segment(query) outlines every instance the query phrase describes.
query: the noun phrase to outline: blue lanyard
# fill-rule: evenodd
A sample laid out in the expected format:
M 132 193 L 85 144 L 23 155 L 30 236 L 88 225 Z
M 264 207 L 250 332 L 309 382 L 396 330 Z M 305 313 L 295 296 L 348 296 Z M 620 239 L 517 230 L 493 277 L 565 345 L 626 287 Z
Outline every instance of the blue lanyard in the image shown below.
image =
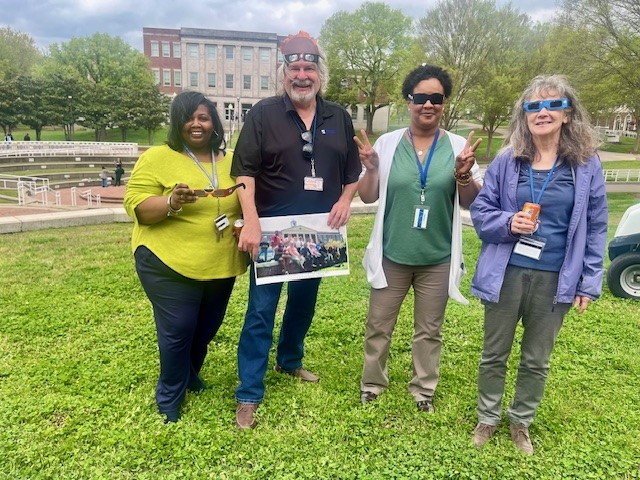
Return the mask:
M 421 201 L 424 202 L 424 192 L 426 185 L 426 181 L 428 172 L 436 146 L 438 141 L 440 129 L 438 128 L 435 136 L 431 146 L 429 152 L 425 166 L 423 168 L 418 155 L 416 151 L 413 137 L 412 133 L 410 129 L 407 130 L 415 155 L 420 177 L 421 187 Z
M 211 151 L 212 165 L 212 173 L 211 177 L 207 171 L 197 158 L 187 146 L 183 144 L 183 147 L 189 156 L 205 175 L 210 182 L 210 187 L 217 190 L 218 186 L 217 170 L 215 162 L 215 156 L 213 150 Z
M 536 199 L 534 192 L 534 183 L 532 170 L 532 166 L 530 164 L 529 167 L 530 186 L 532 202 L 539 205 L 544 192 L 546 189 L 550 181 L 556 167 L 558 163 L 559 157 L 557 156 L 552 168 L 549 172 L 543 184 L 539 193 L 538 197 Z

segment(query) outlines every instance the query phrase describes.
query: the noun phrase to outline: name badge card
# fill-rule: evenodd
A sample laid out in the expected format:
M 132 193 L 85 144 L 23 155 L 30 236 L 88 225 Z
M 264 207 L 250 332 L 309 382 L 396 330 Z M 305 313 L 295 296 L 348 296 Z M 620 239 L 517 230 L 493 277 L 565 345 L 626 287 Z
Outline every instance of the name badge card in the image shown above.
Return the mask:
M 304 177 L 304 190 L 311 191 L 323 191 L 323 178 L 319 177 Z
M 516 244 L 513 252 L 535 260 L 539 260 L 546 244 L 546 239 L 539 237 L 521 237 L 517 244 Z
M 429 210 L 429 206 L 420 205 L 415 206 L 415 207 L 412 227 L 418 229 L 426 229 L 427 225 Z

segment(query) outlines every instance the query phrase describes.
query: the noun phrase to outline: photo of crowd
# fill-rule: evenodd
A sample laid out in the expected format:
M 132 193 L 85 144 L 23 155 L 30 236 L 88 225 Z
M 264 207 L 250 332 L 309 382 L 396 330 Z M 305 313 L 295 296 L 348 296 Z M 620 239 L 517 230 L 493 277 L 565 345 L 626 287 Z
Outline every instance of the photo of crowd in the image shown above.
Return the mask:
M 349 274 L 348 253 L 346 238 L 346 231 L 333 230 L 326 226 L 326 214 L 296 216 L 295 220 L 290 217 L 275 217 L 260 219 L 263 229 L 259 252 L 255 262 L 256 279 L 258 283 L 271 283 L 325 276 Z

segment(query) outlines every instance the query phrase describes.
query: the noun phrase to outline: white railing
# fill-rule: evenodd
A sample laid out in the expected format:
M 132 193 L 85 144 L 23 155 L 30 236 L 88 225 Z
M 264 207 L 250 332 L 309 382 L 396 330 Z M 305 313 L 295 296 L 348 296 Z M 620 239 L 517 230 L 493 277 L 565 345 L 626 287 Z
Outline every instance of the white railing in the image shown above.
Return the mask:
M 605 182 L 618 183 L 629 183 L 640 182 L 640 169 L 603 169 L 604 176 L 605 178 Z
M 49 178 L 29 177 L 16 177 L 20 179 L 16 181 L 16 185 L 18 196 L 18 205 L 24 205 L 38 201 L 38 195 L 40 198 L 40 202 L 44 205 L 48 205 L 48 195 L 51 190 L 49 186 Z
M 92 142 L 59 142 L 15 141 L 13 142 L 0 142 L 0 157 L 73 156 L 138 156 L 138 143 Z

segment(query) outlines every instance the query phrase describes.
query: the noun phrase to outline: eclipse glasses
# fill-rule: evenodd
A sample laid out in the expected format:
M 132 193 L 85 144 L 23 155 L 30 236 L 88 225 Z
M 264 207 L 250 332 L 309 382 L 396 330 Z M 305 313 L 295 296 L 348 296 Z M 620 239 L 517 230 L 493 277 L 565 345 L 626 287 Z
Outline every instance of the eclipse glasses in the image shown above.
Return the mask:
M 410 94 L 406 97 L 410 100 L 416 105 L 422 105 L 429 101 L 434 105 L 440 105 L 444 103 L 445 96 L 443 94 L 439 93 L 428 94 L 424 93 L 416 93 L 414 94 Z
M 230 195 L 237 189 L 241 187 L 246 188 L 245 183 L 240 183 L 229 188 L 223 189 L 207 189 L 193 190 L 194 195 L 198 197 L 205 197 L 210 196 L 219 198 L 226 197 Z
M 548 110 L 561 110 L 571 107 L 570 102 L 568 98 L 559 98 L 561 99 L 556 99 L 536 101 L 524 102 L 523 107 L 525 112 L 529 113 L 536 112 L 540 112 L 544 107 Z
M 309 62 L 318 63 L 319 57 L 321 57 L 317 54 L 305 53 L 292 53 L 283 55 L 286 64 L 302 60 Z

